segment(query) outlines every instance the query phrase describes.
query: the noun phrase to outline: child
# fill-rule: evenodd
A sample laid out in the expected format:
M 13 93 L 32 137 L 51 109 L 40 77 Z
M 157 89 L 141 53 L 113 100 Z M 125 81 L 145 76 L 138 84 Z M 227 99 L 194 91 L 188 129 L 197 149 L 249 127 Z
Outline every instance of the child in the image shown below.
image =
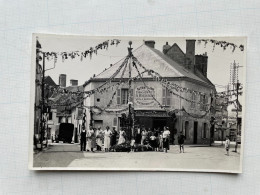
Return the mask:
M 131 140 L 131 145 L 130 143 L 131 147 L 131 151 L 134 152 L 135 152 L 135 139 L 133 137 Z
M 150 145 L 152 146 L 153 150 L 157 151 L 156 150 L 157 146 L 156 140 L 156 136 L 155 138 L 154 133 L 152 133 L 152 135 L 150 137 Z
M 229 136 L 226 136 L 225 147 L 225 148 L 227 152 L 227 154 L 225 155 L 229 156 L 229 147 L 230 143 Z

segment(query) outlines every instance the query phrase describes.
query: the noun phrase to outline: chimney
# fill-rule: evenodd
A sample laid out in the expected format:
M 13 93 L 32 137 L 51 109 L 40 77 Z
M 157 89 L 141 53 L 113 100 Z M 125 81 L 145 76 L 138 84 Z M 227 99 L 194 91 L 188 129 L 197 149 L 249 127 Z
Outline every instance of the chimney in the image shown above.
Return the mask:
M 187 68 L 192 70 L 194 73 L 195 57 L 195 41 L 197 40 L 186 40 L 186 66 Z
M 145 45 L 146 45 L 151 48 L 154 48 L 155 42 L 156 41 L 150 40 L 149 41 L 145 41 Z
M 168 43 L 167 41 L 166 43 L 163 47 L 163 53 L 166 54 L 167 52 L 171 47 Z
M 205 77 L 207 77 L 207 73 L 208 59 L 207 53 L 205 53 L 201 55 L 195 55 L 195 59 L 196 69 L 200 71 Z
M 60 74 L 59 77 L 59 86 L 62 87 L 66 87 L 66 74 Z
M 70 81 L 70 85 L 73 86 L 78 86 L 78 80 L 71 79 Z

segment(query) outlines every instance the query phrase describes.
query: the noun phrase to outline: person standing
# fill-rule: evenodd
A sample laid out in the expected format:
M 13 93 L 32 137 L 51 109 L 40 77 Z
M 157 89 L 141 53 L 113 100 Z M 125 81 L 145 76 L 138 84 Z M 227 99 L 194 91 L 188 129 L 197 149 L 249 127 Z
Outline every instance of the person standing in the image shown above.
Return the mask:
M 95 133 L 93 127 L 89 127 L 91 128 L 87 131 L 87 138 L 88 138 L 87 142 L 87 146 L 88 150 L 92 150 L 90 151 L 94 152 L 93 148 L 94 150 L 96 140 L 95 139 Z
M 156 137 L 153 132 L 152 135 L 150 137 L 150 145 L 152 146 L 153 150 L 155 150 L 156 152 L 157 148 L 157 142 Z
M 164 127 L 163 136 L 163 148 L 165 152 L 166 154 L 168 149 L 169 151 L 169 142 L 170 132 L 168 127 Z
M 86 151 L 86 132 L 85 128 L 83 128 L 80 135 L 80 141 L 81 151 Z
M 115 145 L 116 145 L 117 134 L 118 134 L 115 128 L 116 127 L 113 127 L 111 137 L 111 147 Z
M 119 137 L 118 144 L 120 144 L 125 143 L 126 139 L 125 140 L 126 134 L 125 132 L 122 128 L 119 133 Z
M 137 131 L 135 139 L 135 143 L 138 144 L 142 143 L 141 142 L 142 134 L 141 136 L 141 131 L 140 127 L 137 127 Z
M 101 151 L 102 145 L 102 132 L 101 127 L 97 127 L 99 128 L 97 129 L 95 135 L 96 133 L 96 139 L 97 151 Z
M 144 128 L 142 131 L 141 135 L 142 135 L 141 141 L 141 145 L 143 145 L 145 140 L 146 140 L 148 133 L 146 129 Z
M 110 148 L 110 141 L 112 133 L 108 125 L 106 128 L 106 130 L 104 130 L 104 144 L 105 152 L 108 152 Z
M 181 148 L 184 154 L 184 141 L 186 138 L 184 134 L 183 136 L 183 131 L 181 131 L 178 137 L 178 143 L 180 147 L 180 154 L 181 152 Z
M 225 155 L 229 156 L 229 151 L 230 143 L 229 136 L 226 136 L 225 147 L 227 154 Z

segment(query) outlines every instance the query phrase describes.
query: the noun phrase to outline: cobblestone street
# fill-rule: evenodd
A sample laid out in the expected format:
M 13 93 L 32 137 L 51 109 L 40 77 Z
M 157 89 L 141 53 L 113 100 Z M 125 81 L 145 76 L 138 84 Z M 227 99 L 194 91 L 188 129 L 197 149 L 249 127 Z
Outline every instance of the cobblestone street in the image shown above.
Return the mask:
M 111 152 L 107 153 L 103 152 L 81 152 L 78 144 L 55 144 L 49 146 L 49 148 L 44 151 L 34 155 L 34 167 L 72 167 L 77 168 L 79 167 L 92 169 L 96 167 L 105 167 L 109 169 L 117 168 L 124 169 L 154 169 L 152 168 L 161 169 L 166 168 L 177 169 L 205 169 L 214 171 L 219 170 L 224 170 L 231 171 L 239 170 L 240 154 L 240 148 L 238 149 L 238 153 L 231 152 L 234 150 L 234 145 L 231 145 L 230 156 L 226 156 L 223 146 L 213 146 L 213 147 L 193 145 L 185 146 L 185 153 L 179 153 L 179 147 L 176 145 L 172 145 L 168 153 L 158 152 L 129 152 L 131 153 L 123 152 Z

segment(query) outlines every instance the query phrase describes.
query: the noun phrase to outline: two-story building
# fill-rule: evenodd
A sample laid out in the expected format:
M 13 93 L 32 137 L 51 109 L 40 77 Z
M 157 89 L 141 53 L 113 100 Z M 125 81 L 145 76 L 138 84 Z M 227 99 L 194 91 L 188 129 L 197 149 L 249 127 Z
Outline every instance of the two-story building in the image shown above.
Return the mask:
M 106 126 L 120 128 L 120 118 L 123 113 L 128 113 L 128 95 L 131 95 L 132 106 L 134 110 L 136 123 L 152 130 L 156 128 L 162 130 L 164 126 L 169 126 L 172 135 L 177 129 L 177 132 L 183 131 L 186 136 L 186 143 L 209 143 L 210 131 L 209 133 L 211 112 L 207 112 L 212 101 L 211 94 L 215 93 L 215 86 L 211 83 L 207 77 L 207 63 L 208 57 L 206 54 L 200 55 L 195 55 L 195 40 L 186 40 L 186 54 L 181 50 L 177 44 L 170 46 L 166 43 L 162 52 L 154 48 L 155 41 L 145 41 L 145 43 L 133 51 L 133 54 L 145 69 L 152 70 L 158 73 L 165 79 L 172 84 L 177 85 L 181 88 L 186 88 L 195 93 L 179 90 L 174 94 L 162 85 L 162 83 L 147 73 L 142 74 L 142 79 L 135 79 L 129 88 L 128 82 L 119 85 L 115 87 L 109 88 L 103 93 L 97 92 L 84 100 L 84 105 L 86 109 L 87 119 L 86 124 L 87 128 L 91 123 L 96 127 L 100 126 L 104 129 Z M 104 84 L 119 68 L 125 58 L 124 58 L 96 76 L 88 80 L 84 85 L 84 91 L 93 90 Z M 129 71 L 132 77 L 138 76 L 138 71 L 133 67 L 127 66 L 125 70 L 122 68 L 108 84 L 112 85 L 121 81 L 125 81 L 129 80 Z M 175 118 L 169 115 L 165 110 L 175 110 Z M 140 72 L 145 71 L 142 67 L 137 65 Z M 95 106 L 103 109 L 103 111 L 96 109 Z M 183 107 L 187 112 L 182 111 Z

